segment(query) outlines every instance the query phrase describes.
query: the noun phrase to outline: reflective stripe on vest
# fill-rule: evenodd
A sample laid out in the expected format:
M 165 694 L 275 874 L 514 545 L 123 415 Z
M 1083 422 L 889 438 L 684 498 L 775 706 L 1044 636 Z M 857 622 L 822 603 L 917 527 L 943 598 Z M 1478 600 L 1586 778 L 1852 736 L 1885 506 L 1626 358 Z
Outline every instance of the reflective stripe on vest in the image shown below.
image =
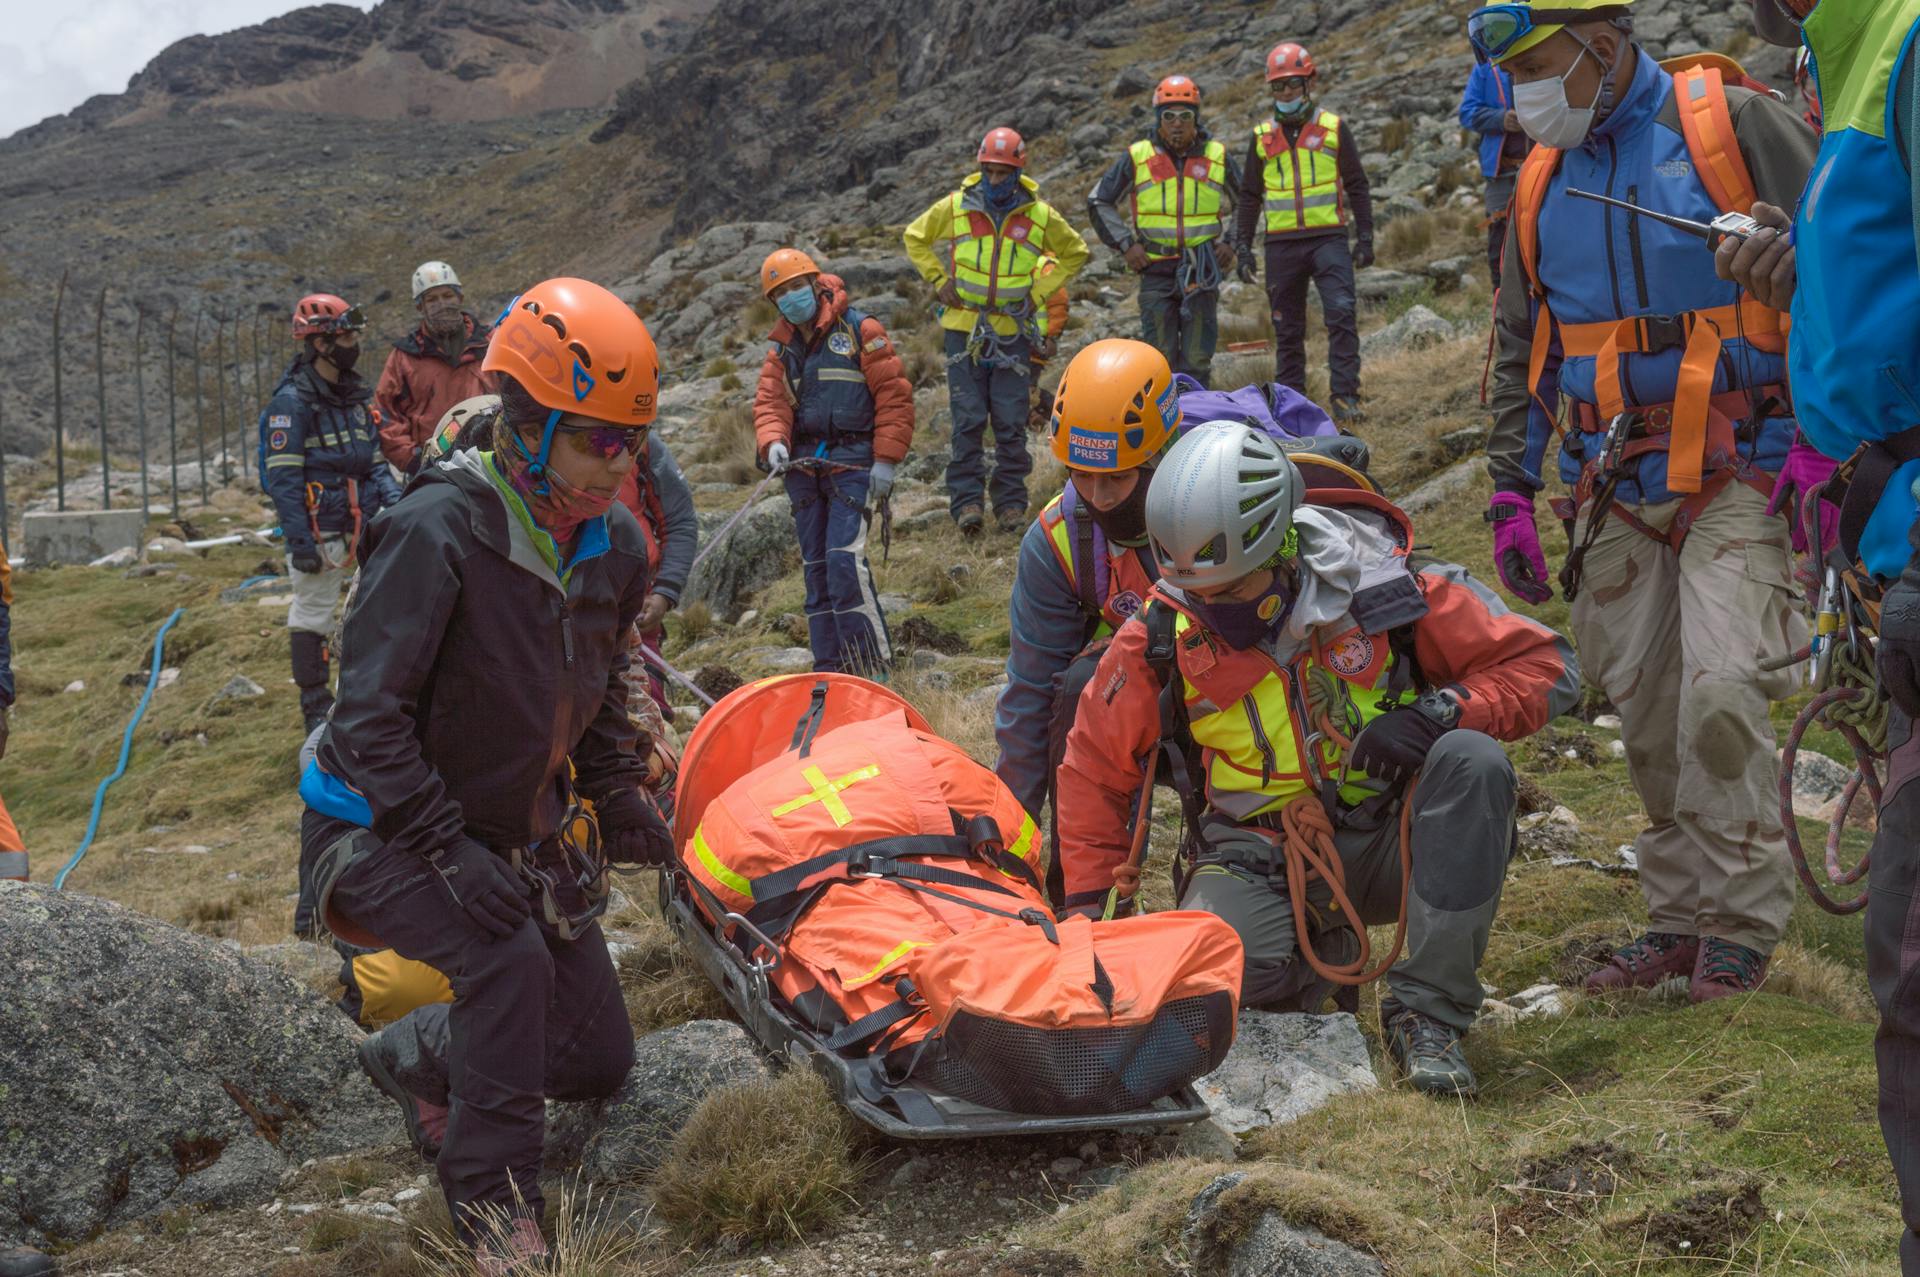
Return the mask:
M 953 233 L 951 260 L 953 283 L 966 309 L 1005 312 L 1018 311 L 1029 302 L 1035 278 L 1044 254 L 1043 247 L 1050 211 L 1047 205 L 1037 200 L 1009 215 L 998 228 L 987 212 L 963 208 L 966 191 L 955 191 L 950 198 Z
M 1209 806 L 1237 821 L 1278 810 L 1297 797 L 1317 790 L 1320 779 L 1337 774 L 1339 747 L 1312 729 L 1303 732 L 1304 700 L 1300 688 L 1311 678 L 1332 689 L 1341 703 L 1339 728 L 1350 739 L 1390 707 L 1382 703 L 1393 698 L 1388 675 L 1394 659 L 1385 637 L 1352 633 L 1333 645 L 1332 664 L 1343 665 L 1342 656 L 1351 652 L 1357 677 L 1372 677 L 1372 689 L 1322 668 L 1305 654 L 1283 670 L 1262 652 L 1216 651 L 1207 641 L 1186 641 L 1197 623 L 1176 606 L 1176 649 L 1193 740 L 1205 750 Z M 1340 791 L 1345 800 L 1358 803 L 1376 792 L 1351 784 Z M 1257 662 L 1267 671 L 1246 688 L 1246 676 Z M 1223 695 L 1220 689 L 1247 688 L 1236 696 Z
M 1112 545 L 1096 527 L 1091 530 L 1095 556 L 1104 555 L 1105 561 L 1088 565 L 1089 580 L 1082 578 L 1075 547 L 1079 506 L 1077 500 L 1070 511 L 1066 500 L 1071 484 L 1044 507 L 1039 518 L 1057 559 L 1084 613 L 1088 597 L 1097 600 L 1098 615 L 1088 617 L 1094 622 L 1088 641 L 1109 636 L 1142 606 L 1154 583 L 1142 561 L 1142 555 L 1127 547 Z
M 1178 161 L 1151 141 L 1144 139 L 1133 144 L 1129 152 L 1133 165 L 1133 224 L 1151 257 L 1162 259 L 1178 256 L 1184 248 L 1214 240 L 1224 229 L 1226 150 L 1224 143 L 1211 139 L 1200 155 L 1189 155 Z
M 1257 146 L 1264 157 L 1264 204 L 1266 233 L 1276 235 L 1322 230 L 1346 225 L 1347 214 L 1338 169 L 1340 121 L 1338 116 L 1322 110 L 1315 120 L 1302 128 L 1296 140 L 1290 144 L 1284 130 L 1272 120 L 1261 124 L 1255 132 Z
M 795 400 L 794 433 L 796 438 L 818 438 L 838 435 L 871 433 L 875 424 L 875 404 L 861 364 L 860 326 L 866 316 L 850 310 L 831 325 L 824 336 L 810 349 L 805 348 L 799 338 L 778 349 L 789 389 Z

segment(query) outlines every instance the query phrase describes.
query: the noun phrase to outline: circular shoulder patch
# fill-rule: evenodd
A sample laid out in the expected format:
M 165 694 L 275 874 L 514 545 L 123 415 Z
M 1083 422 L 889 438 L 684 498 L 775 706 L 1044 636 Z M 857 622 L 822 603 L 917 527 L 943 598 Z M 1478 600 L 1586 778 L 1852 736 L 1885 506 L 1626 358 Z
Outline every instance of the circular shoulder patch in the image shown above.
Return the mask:
M 1140 596 L 1132 590 L 1125 590 L 1110 598 L 1110 607 L 1114 614 L 1122 618 L 1130 617 L 1143 605 Z
M 853 352 L 853 341 L 845 331 L 836 331 L 829 337 L 828 346 L 833 353 L 842 356 L 850 356 Z
M 268 441 L 269 449 L 273 451 L 283 450 L 288 444 L 288 432 L 284 429 L 275 429 L 270 432 Z
M 1371 667 L 1374 657 L 1374 644 L 1370 637 L 1358 633 L 1345 636 L 1325 651 L 1326 663 L 1332 672 L 1344 678 L 1352 678 L 1363 674 Z

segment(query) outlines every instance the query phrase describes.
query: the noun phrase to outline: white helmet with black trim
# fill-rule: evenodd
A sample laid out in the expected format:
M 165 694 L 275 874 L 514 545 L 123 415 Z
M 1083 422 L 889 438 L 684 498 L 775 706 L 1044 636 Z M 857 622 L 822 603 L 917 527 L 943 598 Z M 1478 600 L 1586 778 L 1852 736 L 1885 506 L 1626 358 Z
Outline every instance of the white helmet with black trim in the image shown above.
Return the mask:
M 1211 588 L 1229 584 L 1276 563 L 1287 541 L 1305 486 L 1299 471 L 1271 435 L 1238 422 L 1211 422 L 1188 428 L 1159 464 L 1147 496 L 1145 520 L 1152 548 L 1164 578 L 1173 586 Z

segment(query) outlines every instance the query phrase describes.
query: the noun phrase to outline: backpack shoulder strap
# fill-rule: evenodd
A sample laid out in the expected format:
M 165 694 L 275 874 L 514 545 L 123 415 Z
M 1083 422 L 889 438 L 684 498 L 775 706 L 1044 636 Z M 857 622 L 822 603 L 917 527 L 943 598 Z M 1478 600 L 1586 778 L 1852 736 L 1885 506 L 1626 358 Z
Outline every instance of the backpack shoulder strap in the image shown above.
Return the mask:
M 1204 759 L 1191 730 L 1178 663 L 1177 610 L 1164 599 L 1151 595 L 1138 617 L 1148 631 L 1144 658 L 1159 686 L 1161 778 L 1172 786 L 1180 799 L 1189 848 L 1201 846 L 1200 821 L 1206 807 Z M 1182 865 L 1176 855 L 1174 862 L 1177 889 L 1180 885 Z
M 1546 192 L 1561 160 L 1562 151 L 1536 145 L 1528 154 L 1518 173 L 1509 216 L 1509 228 L 1515 236 L 1523 267 L 1530 287 L 1537 297 L 1541 291 L 1539 272 L 1539 216 Z
M 1727 101 L 1723 68 L 1711 62 L 1687 66 L 1674 71 L 1674 93 L 1684 137 L 1696 174 L 1720 211 L 1747 213 L 1758 196 L 1749 170 L 1739 148 Z

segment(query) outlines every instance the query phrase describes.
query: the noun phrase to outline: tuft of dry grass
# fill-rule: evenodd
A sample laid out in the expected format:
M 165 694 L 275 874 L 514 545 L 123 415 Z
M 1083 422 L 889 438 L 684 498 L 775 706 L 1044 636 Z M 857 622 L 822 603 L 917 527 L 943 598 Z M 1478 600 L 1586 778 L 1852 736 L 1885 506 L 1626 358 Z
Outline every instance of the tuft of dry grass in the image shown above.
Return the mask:
M 695 1019 L 731 1019 L 733 1014 L 717 990 L 685 952 L 667 924 L 651 906 L 637 906 L 621 919 L 621 925 L 631 938 L 633 947 L 622 951 L 615 965 L 633 1031 L 639 1035 Z
M 1821 953 L 1811 951 L 1791 940 L 1780 944 L 1773 953 L 1765 985 L 1767 992 L 1797 999 L 1827 1010 L 1843 1019 L 1861 1023 L 1871 1023 L 1877 1020 L 1876 1008 L 1857 970 Z
M 796 1068 L 769 1082 L 730 1087 L 708 1096 L 675 1139 L 670 1155 L 653 1178 L 652 1195 L 658 1215 L 691 1245 L 739 1246 L 796 1240 L 840 1217 L 851 1205 L 860 1169 L 853 1150 L 852 1119 L 834 1102 L 818 1075 Z
M 1402 152 L 1413 138 L 1414 124 L 1412 118 L 1397 116 L 1388 120 L 1380 132 L 1380 144 L 1383 150 L 1391 154 Z

